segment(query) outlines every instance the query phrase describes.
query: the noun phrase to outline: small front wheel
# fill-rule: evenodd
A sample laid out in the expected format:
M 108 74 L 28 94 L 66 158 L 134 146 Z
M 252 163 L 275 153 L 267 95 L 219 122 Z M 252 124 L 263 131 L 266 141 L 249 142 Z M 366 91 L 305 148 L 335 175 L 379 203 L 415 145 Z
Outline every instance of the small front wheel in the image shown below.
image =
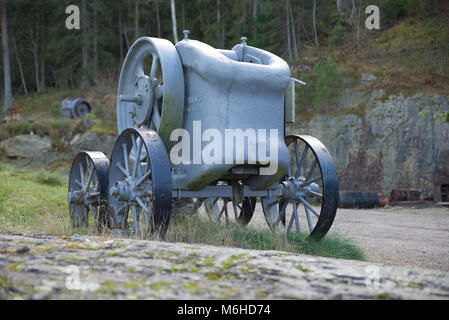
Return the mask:
M 119 228 L 130 236 L 141 238 L 147 238 L 152 235 L 163 237 L 167 231 L 172 209 L 172 197 L 170 164 L 166 150 L 162 141 L 157 133 L 153 130 L 128 128 L 122 132 L 116 141 L 112 153 L 109 174 L 109 198 L 110 214 L 115 228 Z M 132 216 L 128 217 L 130 208 Z
M 88 227 L 88 213 L 91 212 L 94 218 L 96 230 L 100 233 L 107 224 L 107 203 L 108 175 L 109 159 L 101 152 L 91 152 L 85 151 L 77 154 L 72 164 L 69 177 L 68 201 L 73 228 Z

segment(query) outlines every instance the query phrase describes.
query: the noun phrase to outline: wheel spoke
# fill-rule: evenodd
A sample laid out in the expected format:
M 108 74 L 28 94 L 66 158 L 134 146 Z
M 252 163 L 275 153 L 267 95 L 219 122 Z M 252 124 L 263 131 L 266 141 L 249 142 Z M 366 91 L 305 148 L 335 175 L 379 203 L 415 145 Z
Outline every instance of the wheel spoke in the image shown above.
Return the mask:
M 89 208 L 92 213 L 95 219 L 97 216 L 97 212 L 91 204 L 89 204 Z
M 313 230 L 313 227 L 309 211 L 309 209 L 304 205 L 305 210 L 306 214 L 306 216 L 308 223 L 310 234 Z
M 293 222 L 295 218 L 294 214 L 292 214 L 290 218 L 289 224 L 287 230 L 287 232 L 290 232 L 293 224 Z
M 137 76 L 145 76 L 144 67 L 143 69 L 143 64 L 142 62 L 138 64 L 137 69 Z
M 296 139 L 294 142 L 294 148 L 296 161 L 297 167 L 297 171 L 296 175 L 299 176 L 300 174 L 301 167 L 301 163 L 299 159 L 299 153 L 297 141 Z
M 158 85 L 155 91 L 155 95 L 157 99 L 161 99 L 163 96 L 163 89 L 164 91 L 163 85 L 159 85 L 159 87 Z
M 87 188 L 85 189 L 88 189 L 91 183 L 94 171 L 94 170 L 92 167 L 91 170 L 90 169 L 89 174 L 87 182 L 85 187 Z M 88 169 L 89 171 L 89 168 Z
M 74 180 L 74 181 L 79 187 L 83 188 L 83 186 L 81 182 L 77 179 Z
M 321 175 L 318 176 L 313 178 L 309 180 L 306 180 L 302 185 L 302 187 L 304 187 L 310 184 L 318 181 L 321 180 L 322 176 L 321 178 Z
M 84 168 L 82 162 L 80 162 L 79 165 L 80 171 L 81 187 L 84 188 Z
M 224 205 L 220 211 L 219 214 L 218 219 L 221 219 L 223 213 L 226 207 L 226 205 Z
M 130 177 L 131 173 L 130 172 L 129 160 L 129 156 L 127 148 L 127 144 L 125 143 L 123 144 L 122 145 L 123 150 L 124 158 L 126 173 L 127 177 Z
M 133 217 L 134 223 L 133 227 L 134 231 L 134 234 L 138 236 L 139 234 L 140 229 L 139 226 L 139 222 L 140 216 L 138 211 L 135 205 L 133 205 L 132 208 Z
M 297 165 L 297 171 L 295 177 L 298 178 L 301 174 L 302 165 L 305 159 L 307 153 L 309 149 L 309 145 L 308 147 L 307 143 L 302 154 L 300 161 Z
M 143 180 L 146 180 L 151 174 L 151 170 L 148 170 L 136 183 L 136 187 L 141 186 L 139 185 L 145 181 Z
M 296 203 L 293 203 L 293 212 L 295 219 L 295 224 L 297 232 L 300 232 L 300 230 L 298 214 L 297 209 L 298 211 L 298 207 Z
M 322 193 L 317 192 L 310 190 L 306 191 L 310 194 L 311 194 L 315 196 L 320 199 L 322 199 L 323 195 Z
M 156 101 L 153 107 L 152 112 L 152 119 L 151 119 L 157 131 L 159 128 L 161 120 L 160 111 L 159 113 L 158 105 L 157 101 Z
M 139 144 L 138 142 L 137 144 L 134 136 L 133 134 L 133 143 L 135 143 L 137 148 L 136 158 L 135 158 L 133 166 L 133 170 L 132 177 L 137 177 L 137 170 L 140 165 L 140 157 L 142 149 L 143 143 L 142 139 L 139 140 Z
M 309 180 L 313 173 L 317 165 L 317 160 L 315 159 L 305 179 L 306 181 Z
M 238 212 L 239 214 L 238 209 L 238 205 L 234 203 L 233 204 L 235 219 L 237 222 L 238 218 L 238 214 L 239 216 Z
M 279 210 L 280 213 L 285 211 L 288 204 L 288 201 L 284 201 L 282 204 L 282 208 L 281 206 Z
M 141 197 L 136 197 L 136 200 L 141 208 L 147 213 L 150 214 L 150 210 L 149 209 L 145 204 L 140 198 Z
M 127 205 L 127 203 L 125 203 L 116 211 L 114 212 L 117 213 L 118 213 L 124 210 Z
M 129 178 L 125 169 L 119 161 L 116 165 L 125 176 Z
M 311 211 L 312 211 L 313 214 L 318 217 L 320 216 L 319 213 L 317 213 L 315 209 L 304 199 L 302 197 L 298 196 L 298 197 L 300 200 L 304 205 L 305 206 Z
M 155 78 L 158 69 L 158 65 L 159 57 L 155 54 L 153 54 L 152 64 L 150 74 L 150 78 Z
M 227 206 L 227 202 L 224 203 L 224 208 L 225 216 L 226 224 L 230 223 L 229 222 L 228 210 Z

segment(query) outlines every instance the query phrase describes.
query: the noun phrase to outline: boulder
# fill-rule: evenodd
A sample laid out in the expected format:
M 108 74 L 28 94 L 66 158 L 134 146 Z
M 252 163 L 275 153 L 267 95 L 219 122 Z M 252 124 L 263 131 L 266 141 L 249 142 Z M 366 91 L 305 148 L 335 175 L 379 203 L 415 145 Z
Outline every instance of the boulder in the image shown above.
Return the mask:
M 75 136 L 70 143 L 71 148 L 75 154 L 81 151 L 99 151 L 104 152 L 106 156 L 110 157 L 116 139 L 113 135 L 101 134 L 93 131 L 89 131 L 79 136 L 80 135 Z
M 361 77 L 360 81 L 361 85 L 364 85 L 368 83 L 377 79 L 377 77 L 375 75 L 371 74 L 362 74 Z
M 32 158 L 44 152 L 51 148 L 51 142 L 50 138 L 46 137 L 42 137 L 32 134 L 27 135 L 19 135 L 0 142 L 0 148 L 2 151 L 2 153 L 8 157 L 15 158 Z

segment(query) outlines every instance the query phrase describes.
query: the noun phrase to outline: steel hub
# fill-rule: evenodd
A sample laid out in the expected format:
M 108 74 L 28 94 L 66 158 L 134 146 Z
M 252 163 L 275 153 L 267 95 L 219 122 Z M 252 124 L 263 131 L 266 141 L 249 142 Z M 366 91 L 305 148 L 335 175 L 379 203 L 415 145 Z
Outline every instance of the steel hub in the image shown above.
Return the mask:
M 134 105 L 134 111 L 130 111 L 134 121 L 137 125 L 141 125 L 145 123 L 149 118 L 152 110 L 153 104 L 153 87 L 149 77 L 145 75 L 138 77 L 135 82 L 133 87 Z
M 319 185 L 315 183 L 311 183 L 304 186 L 305 181 L 305 177 L 299 177 L 297 178 L 293 177 L 289 177 L 288 180 L 281 183 L 283 189 L 281 191 L 282 197 L 290 201 L 300 202 L 301 198 L 306 199 L 310 196 L 319 193 L 320 189 Z
M 130 205 L 138 205 L 138 198 L 146 202 L 152 199 L 152 195 L 151 186 L 149 182 L 143 183 L 138 181 L 141 179 L 137 179 L 130 177 L 132 178 L 127 179 L 124 181 L 119 181 L 115 182 L 114 186 L 110 190 L 110 194 L 118 201 L 126 201 Z
M 87 206 L 91 205 L 95 206 L 99 204 L 100 202 L 100 196 L 99 192 L 87 192 L 83 190 L 77 190 L 79 191 L 75 191 L 69 192 L 67 197 L 69 204 L 71 204 Z

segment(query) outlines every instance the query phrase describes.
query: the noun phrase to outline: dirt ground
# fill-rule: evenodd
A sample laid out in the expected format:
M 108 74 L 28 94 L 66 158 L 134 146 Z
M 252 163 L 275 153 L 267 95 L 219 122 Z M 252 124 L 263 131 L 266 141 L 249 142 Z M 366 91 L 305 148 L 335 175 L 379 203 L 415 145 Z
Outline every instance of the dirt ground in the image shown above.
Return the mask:
M 387 209 L 338 209 L 335 220 L 330 232 L 337 232 L 353 239 L 356 244 L 363 249 L 368 261 L 397 265 L 418 267 L 449 271 L 449 208 L 429 208 L 419 209 L 394 207 Z M 257 202 L 256 211 L 250 224 L 251 226 L 267 228 L 261 205 Z M 300 212 L 300 220 L 305 221 L 305 216 Z

